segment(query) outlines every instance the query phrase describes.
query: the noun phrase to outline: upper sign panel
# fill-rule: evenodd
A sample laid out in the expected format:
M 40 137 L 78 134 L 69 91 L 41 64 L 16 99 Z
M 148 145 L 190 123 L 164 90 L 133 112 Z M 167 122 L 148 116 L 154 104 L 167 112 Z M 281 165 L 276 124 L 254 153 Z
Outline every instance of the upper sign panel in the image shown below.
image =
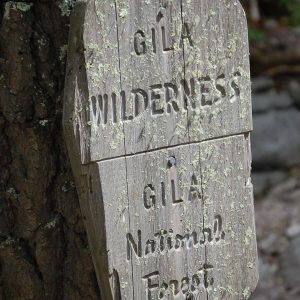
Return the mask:
M 115 3 L 106 1 L 90 1 L 84 14 L 78 17 L 80 25 L 71 37 L 73 44 L 69 58 L 70 64 L 67 81 L 69 88 L 66 94 L 66 108 L 65 121 L 81 150 L 81 158 L 83 163 L 147 151 L 166 147 L 211 139 L 251 131 L 251 115 L 249 58 L 246 21 L 239 2 L 232 0 L 191 0 L 161 1 L 119 0 Z

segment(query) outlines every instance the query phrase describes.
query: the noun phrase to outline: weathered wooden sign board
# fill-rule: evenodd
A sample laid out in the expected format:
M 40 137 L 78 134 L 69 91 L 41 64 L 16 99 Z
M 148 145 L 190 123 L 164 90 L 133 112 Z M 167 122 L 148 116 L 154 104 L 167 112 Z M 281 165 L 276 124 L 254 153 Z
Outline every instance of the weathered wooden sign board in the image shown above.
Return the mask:
M 248 299 L 256 286 L 257 278 L 257 260 L 252 187 L 250 176 L 251 154 L 249 144 L 249 133 L 252 129 L 247 28 L 244 12 L 237 0 L 114 0 L 78 1 L 72 16 L 65 96 L 64 129 L 99 283 L 104 300 L 115 299 L 153 300 L 158 299 Z

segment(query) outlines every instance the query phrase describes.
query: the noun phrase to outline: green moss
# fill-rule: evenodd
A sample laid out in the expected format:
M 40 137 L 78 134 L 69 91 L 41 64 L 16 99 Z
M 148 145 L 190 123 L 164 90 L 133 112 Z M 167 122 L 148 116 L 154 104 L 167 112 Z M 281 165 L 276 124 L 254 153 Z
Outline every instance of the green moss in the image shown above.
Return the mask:
M 242 294 L 244 299 L 249 299 L 251 295 L 251 293 L 249 287 L 247 287 L 243 292 Z
M 30 10 L 33 5 L 33 3 L 28 3 L 20 2 L 16 2 L 18 3 L 13 3 L 13 7 L 11 8 L 19 10 L 23 12 L 26 12 Z
M 64 16 L 69 16 L 71 11 L 71 9 L 75 4 L 76 0 L 60 0 L 60 3 L 59 1 L 58 5 L 61 11 L 61 15 Z
M 56 227 L 59 221 L 59 220 L 60 219 L 56 218 L 46 224 L 44 227 L 46 229 L 52 229 Z
M 16 240 L 12 239 L 14 238 L 9 237 L 1 243 L 0 244 L 0 249 L 4 249 L 12 246 L 16 244 Z
M 126 17 L 128 13 L 127 9 L 122 9 L 120 12 L 119 16 L 122 18 Z
M 66 56 L 68 48 L 68 45 L 67 44 L 60 47 L 60 49 L 59 58 L 62 62 Z
M 26 12 L 30 10 L 33 5 L 33 3 L 15 2 L 8 2 L 5 4 L 4 13 L 4 19 L 9 19 L 10 11 L 11 10 L 18 10 L 24 12 Z

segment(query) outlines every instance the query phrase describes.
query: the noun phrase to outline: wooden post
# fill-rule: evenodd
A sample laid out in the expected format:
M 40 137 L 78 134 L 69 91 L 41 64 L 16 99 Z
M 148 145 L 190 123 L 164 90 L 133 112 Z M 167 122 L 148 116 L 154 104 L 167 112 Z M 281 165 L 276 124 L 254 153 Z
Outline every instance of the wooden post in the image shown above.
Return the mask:
M 249 133 L 252 129 L 248 41 L 246 19 L 240 3 L 235 0 L 115 0 L 78 1 L 73 13 L 70 35 L 64 109 L 64 130 L 91 249 L 103 300 L 199 299 L 248 299 L 257 284 L 257 256 L 253 204 L 253 191 L 250 177 L 251 157 Z

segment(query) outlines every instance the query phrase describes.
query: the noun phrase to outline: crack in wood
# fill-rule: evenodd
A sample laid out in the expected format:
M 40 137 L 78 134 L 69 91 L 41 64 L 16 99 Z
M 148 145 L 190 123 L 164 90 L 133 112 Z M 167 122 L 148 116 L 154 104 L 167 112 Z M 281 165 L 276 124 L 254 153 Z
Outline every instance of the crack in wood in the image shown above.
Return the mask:
M 211 138 L 205 139 L 201 141 L 195 141 L 184 143 L 178 145 L 172 146 L 168 146 L 160 148 L 156 148 L 156 149 L 139 152 L 133 154 L 129 154 L 113 157 L 99 160 L 93 161 L 92 160 L 93 163 L 109 161 L 116 159 L 124 158 L 127 157 L 131 157 L 148 153 L 153 153 L 158 152 L 162 150 L 169 149 L 175 149 L 182 146 L 198 144 L 210 141 L 212 141 L 216 140 L 217 141 L 226 138 L 234 137 L 246 134 L 249 134 L 249 132 L 243 133 L 245 132 L 241 132 L 241 133 L 226 135 L 219 137 L 215 138 Z M 88 162 L 87 165 L 89 164 Z

